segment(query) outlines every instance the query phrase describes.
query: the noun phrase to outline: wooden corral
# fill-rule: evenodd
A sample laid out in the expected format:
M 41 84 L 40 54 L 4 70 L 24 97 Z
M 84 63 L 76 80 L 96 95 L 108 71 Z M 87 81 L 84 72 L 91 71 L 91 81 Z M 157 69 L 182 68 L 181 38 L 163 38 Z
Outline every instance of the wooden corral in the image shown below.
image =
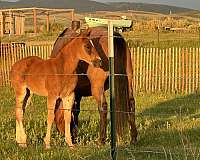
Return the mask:
M 25 20 L 26 18 L 31 16 L 33 19 L 33 31 L 34 33 L 38 33 L 39 32 L 38 29 L 37 18 L 40 16 L 46 16 L 46 22 L 43 23 L 46 24 L 46 32 L 50 32 L 49 31 L 50 16 L 53 15 L 62 13 L 71 13 L 71 21 L 75 20 L 74 19 L 74 9 L 57 9 L 39 8 L 20 8 L 18 9 L 4 9 L 0 10 L 0 36 L 2 36 L 6 34 L 15 35 L 23 35 L 25 32 Z M 67 18 L 67 14 L 66 15 Z

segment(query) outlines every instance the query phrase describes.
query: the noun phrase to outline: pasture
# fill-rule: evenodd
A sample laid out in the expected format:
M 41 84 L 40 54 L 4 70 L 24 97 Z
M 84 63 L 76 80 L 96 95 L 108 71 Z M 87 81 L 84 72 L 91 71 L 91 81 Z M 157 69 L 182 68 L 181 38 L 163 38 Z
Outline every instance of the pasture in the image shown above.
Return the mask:
M 199 85 L 199 50 L 197 54 L 188 54 L 188 60 L 176 55 L 182 55 L 178 53 L 170 59 L 168 53 L 159 54 L 159 60 L 167 60 L 165 61 L 154 61 L 156 56 L 152 56 L 152 62 L 145 59 L 151 53 L 141 49 L 147 47 L 161 49 L 176 48 L 194 48 L 199 49 L 200 39 L 200 35 L 198 31 L 194 32 L 160 32 L 158 37 L 157 31 L 150 31 L 135 31 L 123 34 L 132 49 L 138 47 L 142 48 L 131 55 L 135 57 L 134 68 L 134 78 L 136 93 L 136 123 L 138 131 L 138 142 L 134 145 L 129 145 L 129 136 L 125 135 L 126 138 L 118 144 L 117 151 L 117 156 L 119 160 L 135 159 L 140 160 L 148 159 L 153 160 L 195 160 L 200 159 L 200 101 L 199 88 L 191 89 L 190 86 Z M 64 135 L 59 135 L 56 131 L 55 124 L 52 130 L 51 149 L 45 150 L 43 139 L 46 133 L 46 119 L 47 115 L 46 98 L 33 95 L 32 102 L 27 108 L 25 115 L 25 127 L 28 138 L 28 147 L 25 149 L 18 147 L 15 140 L 15 113 L 14 109 L 15 101 L 14 93 L 12 88 L 8 86 L 0 87 L 0 159 L 6 160 L 17 159 L 21 160 L 28 159 L 38 160 L 45 159 L 94 160 L 105 160 L 110 159 L 110 120 L 108 120 L 109 124 L 107 128 L 107 138 L 105 146 L 100 146 L 96 144 L 96 140 L 99 136 L 99 115 L 97 110 L 97 106 L 93 98 L 84 98 L 81 105 L 80 121 L 78 137 L 78 143 L 72 150 L 65 144 Z M 34 34 L 28 34 L 24 36 L 10 36 L 1 37 L 1 42 L 27 42 L 37 41 L 44 42 L 49 41 L 53 42 L 59 34 L 59 30 L 54 33 Z M 45 58 L 49 55 L 51 46 L 46 45 L 42 50 L 36 46 L 26 47 L 22 54 L 11 57 L 3 55 L 3 62 L 11 62 L 15 61 L 19 58 L 26 57 L 29 52 L 35 56 L 35 51 L 40 50 L 39 54 Z M 178 87 L 182 85 L 177 80 L 183 78 L 184 85 L 183 92 L 171 91 L 165 88 L 166 84 L 171 89 L 170 80 L 174 80 Z M 164 85 L 164 89 L 152 92 L 148 90 L 153 82 Z M 3 63 L 7 69 L 2 71 L 7 77 L 9 74 L 10 65 Z M 181 77 L 182 73 L 187 73 L 184 78 Z M 148 77 L 153 77 L 150 82 Z M 178 72 L 172 72 L 179 68 Z M 147 87 L 143 89 L 147 81 Z M 170 76 L 175 74 L 175 78 Z M 81 15 L 80 19 L 85 16 Z M 162 77 L 158 76 L 162 73 Z M 8 80 L 6 84 L 10 84 Z M 156 69 L 155 73 L 153 69 Z M 197 92 L 194 94 L 190 93 Z
M 186 159 L 191 159 L 195 160 L 200 158 L 199 142 L 200 124 L 200 97 L 198 94 L 184 95 L 167 94 L 159 93 L 149 94 L 141 92 L 136 95 L 136 122 L 139 133 L 138 141 L 136 145 L 128 145 L 128 138 L 118 144 L 118 160 L 129 159 L 148 159 L 152 160 L 161 159 L 179 160 Z M 45 150 L 43 140 L 46 130 L 46 118 L 47 114 L 46 103 L 46 98 L 37 96 L 33 96 L 32 103 L 27 108 L 25 115 L 25 120 L 26 132 L 28 136 L 28 147 L 24 149 L 18 147 L 15 141 L 15 119 L 14 110 L 15 98 L 12 88 L 8 87 L 0 87 L 0 124 L 1 122 L 0 129 L 0 159 L 35 159 L 85 159 L 89 160 L 96 159 L 110 159 L 110 136 L 109 138 L 110 125 L 108 125 L 107 141 L 105 146 L 98 146 L 95 141 L 98 137 L 98 119 L 99 121 L 96 103 L 93 98 L 85 98 L 81 107 L 80 122 L 78 137 L 79 135 L 79 143 L 72 149 L 67 147 L 64 140 L 64 136 L 57 133 L 54 125 L 51 142 L 52 146 L 51 150 Z

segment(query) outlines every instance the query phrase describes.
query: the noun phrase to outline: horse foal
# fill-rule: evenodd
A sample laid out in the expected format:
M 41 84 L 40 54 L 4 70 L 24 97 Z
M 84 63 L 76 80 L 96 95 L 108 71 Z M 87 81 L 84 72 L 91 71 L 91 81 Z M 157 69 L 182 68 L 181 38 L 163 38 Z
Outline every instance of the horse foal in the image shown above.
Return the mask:
M 76 86 L 78 80 L 78 76 L 76 74 L 76 70 L 79 60 L 82 60 L 97 67 L 101 64 L 101 60 L 96 50 L 91 42 L 88 38 L 79 38 L 82 37 L 87 37 L 90 35 L 90 31 L 86 30 L 88 31 L 82 33 L 79 37 L 75 38 L 69 43 L 62 48 L 59 52 L 57 58 L 51 58 L 47 60 L 43 60 L 39 57 L 33 56 L 25 58 L 17 62 L 12 66 L 11 73 L 11 83 L 14 89 L 16 98 L 16 140 L 19 145 L 26 148 L 26 141 L 27 137 L 23 125 L 23 116 L 25 109 L 26 104 L 31 92 L 43 96 L 47 96 L 47 107 L 48 111 L 47 120 L 47 131 L 44 140 L 47 149 L 50 147 L 51 128 L 54 120 L 54 112 L 57 99 L 61 99 L 63 103 L 64 110 L 65 132 L 65 138 L 66 142 L 69 146 L 73 146 L 70 133 L 71 111 L 74 101 L 74 90 Z

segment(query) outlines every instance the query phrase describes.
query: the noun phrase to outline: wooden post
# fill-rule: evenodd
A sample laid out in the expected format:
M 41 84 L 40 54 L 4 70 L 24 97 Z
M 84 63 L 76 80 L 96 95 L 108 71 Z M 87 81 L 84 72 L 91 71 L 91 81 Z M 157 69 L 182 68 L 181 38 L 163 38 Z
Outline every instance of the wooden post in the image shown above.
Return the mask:
M 71 12 L 71 18 L 73 22 L 74 20 L 74 8 Z
M 24 30 L 25 22 L 25 17 L 22 13 L 21 18 L 21 35 L 24 35 L 25 33 L 25 28 Z
M 10 35 L 13 34 L 13 30 L 12 19 L 12 13 L 9 9 L 9 33 Z
M 33 13 L 34 23 L 34 33 L 37 33 L 37 16 L 36 9 L 33 9 Z
M 182 50 L 182 94 L 184 94 L 185 86 L 185 82 L 184 84 L 185 80 L 185 52 L 183 47 Z
M 49 12 L 47 12 L 46 15 L 46 31 L 48 34 L 49 30 Z
M 4 20 L 4 16 L 3 12 L 0 12 L 0 35 L 3 36 L 4 34 L 4 22 L 5 24 Z

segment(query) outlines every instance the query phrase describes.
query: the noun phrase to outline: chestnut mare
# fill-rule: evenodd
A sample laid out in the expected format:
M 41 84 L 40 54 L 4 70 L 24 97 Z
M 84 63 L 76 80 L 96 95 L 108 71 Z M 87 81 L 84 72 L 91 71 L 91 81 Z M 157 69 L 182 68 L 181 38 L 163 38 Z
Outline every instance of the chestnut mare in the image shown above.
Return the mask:
M 91 28 L 91 32 L 90 36 L 102 60 L 102 64 L 101 68 L 96 68 L 91 65 L 89 65 L 84 62 L 80 61 L 77 69 L 77 73 L 81 74 L 82 73 L 87 74 L 87 76 L 78 75 L 78 83 L 75 89 L 75 103 L 73 107 L 74 122 L 71 125 L 71 129 L 72 139 L 75 139 L 77 135 L 74 135 L 72 130 L 78 125 L 78 117 L 80 110 L 80 101 L 83 96 L 94 96 L 98 105 L 100 116 L 100 137 L 99 142 L 103 144 L 105 143 L 106 137 L 107 113 L 107 104 L 104 91 L 109 88 L 108 81 L 108 72 L 109 68 L 108 55 L 108 41 L 107 34 L 108 36 L 107 28 L 101 27 L 94 27 L 96 28 Z M 135 143 L 137 139 L 137 131 L 135 123 L 135 101 L 133 96 L 132 83 L 133 74 L 131 56 L 130 52 L 124 39 L 118 32 L 114 32 L 114 41 L 115 63 L 115 74 L 122 74 L 122 76 L 115 76 L 115 84 L 116 106 L 116 122 L 117 132 L 120 137 L 123 130 L 129 126 L 130 130 L 130 136 L 131 138 L 130 143 Z M 77 35 L 76 31 L 68 29 L 65 29 L 60 35 L 56 41 L 52 52 L 51 57 L 57 57 L 57 51 L 65 44 L 70 42 L 71 37 L 73 37 Z M 55 116 L 55 120 L 57 127 L 58 131 L 64 132 L 64 127 L 65 125 L 62 107 L 63 106 L 58 103 L 56 107 Z
M 79 60 L 82 60 L 89 64 L 97 66 L 101 62 L 99 55 L 94 46 L 89 38 L 85 38 L 90 36 L 90 31 L 86 31 L 79 36 L 83 38 L 75 38 L 69 42 L 69 44 L 64 46 L 57 54 L 57 58 L 52 58 L 45 60 L 35 56 L 31 56 L 23 59 L 17 62 L 12 66 L 11 73 L 11 82 L 15 92 L 16 100 L 16 140 L 19 145 L 26 148 L 26 139 L 27 139 L 23 125 L 23 115 L 28 98 L 31 92 L 42 96 L 46 96 L 48 101 L 47 106 L 48 110 L 47 125 L 47 129 L 46 136 L 44 140 L 47 149 L 50 145 L 51 127 L 54 120 L 54 111 L 57 98 L 62 99 L 64 109 L 65 131 L 65 138 L 66 142 L 69 146 L 73 146 L 70 133 L 71 111 L 74 101 L 74 90 L 77 84 L 78 78 L 76 74 L 76 70 Z

